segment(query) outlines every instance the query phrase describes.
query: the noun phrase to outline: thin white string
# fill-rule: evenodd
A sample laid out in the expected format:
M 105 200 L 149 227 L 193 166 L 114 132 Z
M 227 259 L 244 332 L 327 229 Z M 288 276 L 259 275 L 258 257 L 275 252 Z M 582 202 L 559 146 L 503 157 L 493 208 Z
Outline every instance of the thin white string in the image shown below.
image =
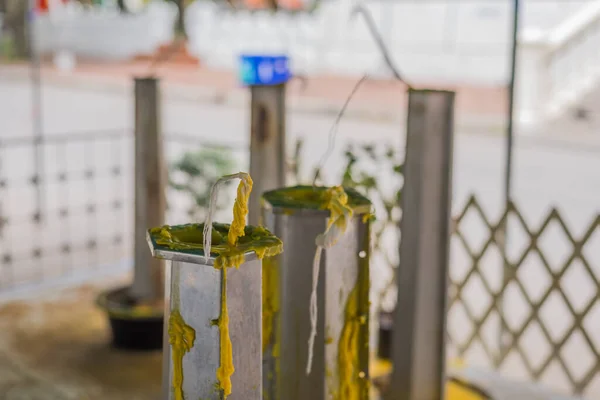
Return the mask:
M 317 332 L 317 318 L 318 314 L 317 301 L 317 290 L 321 256 L 323 247 L 317 246 L 313 261 L 313 266 L 312 289 L 309 308 L 311 327 L 311 331 L 308 342 L 309 349 L 308 356 L 308 360 L 306 370 L 306 374 L 309 375 L 311 371 L 313 356 L 314 342 Z
M 312 278 L 312 288 L 309 307 L 310 320 L 311 324 L 311 330 L 308 342 L 308 358 L 306 370 L 307 376 L 311 373 L 314 350 L 314 343 L 317 332 L 317 319 L 318 315 L 317 298 L 317 292 L 320 268 L 321 257 L 323 249 L 332 247 L 344 233 L 343 231 L 336 226 L 336 224 L 332 224 L 324 233 L 317 236 L 315 240 L 317 247 L 313 261 Z
M 213 217 L 216 211 L 216 207 L 219 188 L 222 185 L 227 181 L 239 178 L 239 179 L 243 180 L 247 178 L 249 174 L 242 172 L 224 176 L 218 179 L 212 187 L 211 189 L 209 205 L 207 215 L 206 214 L 203 235 L 203 244 L 205 263 L 208 264 L 210 256 L 212 233 Z M 246 191 L 246 186 L 242 190 Z

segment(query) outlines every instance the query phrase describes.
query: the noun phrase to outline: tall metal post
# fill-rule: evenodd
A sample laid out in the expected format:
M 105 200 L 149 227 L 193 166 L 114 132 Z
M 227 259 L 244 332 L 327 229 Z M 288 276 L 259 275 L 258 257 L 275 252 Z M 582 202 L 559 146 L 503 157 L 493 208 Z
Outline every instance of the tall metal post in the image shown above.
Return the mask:
M 286 177 L 285 138 L 286 120 L 285 97 L 286 83 L 291 77 L 288 65 L 288 57 L 284 55 L 275 56 L 253 55 L 241 55 L 240 60 L 240 81 L 250 88 L 251 99 L 250 110 L 251 121 L 250 144 L 250 173 L 254 182 L 254 193 L 259 194 L 250 198 L 248 221 L 250 225 L 258 225 L 260 217 L 260 196 L 265 191 L 284 186 Z
M 301 186 L 273 190 L 263 194 L 265 226 L 281 238 L 284 244 L 284 252 L 263 265 L 263 381 L 266 400 L 304 400 L 347 399 L 368 400 L 369 317 L 369 223 L 362 218 L 372 209 L 370 201 L 353 191 L 347 191 L 350 205 L 355 211 L 345 233 L 333 247 L 324 250 L 320 263 L 317 293 L 317 334 L 315 340 L 311 374 L 307 376 L 308 344 L 311 328 L 309 307 L 313 282 L 312 266 L 316 248 L 315 238 L 325 230 L 330 212 L 320 209 L 320 202 L 306 202 L 313 193 L 323 193 L 324 188 Z
M 262 333 L 261 278 L 262 263 L 253 251 L 244 252 L 244 262 L 237 268 L 215 269 L 215 253 L 206 261 L 201 246 L 204 223 L 163 228 L 169 231 L 168 237 L 177 239 L 167 244 L 160 243 L 162 229 L 149 231 L 147 238 L 153 257 L 169 260 L 166 275 L 163 365 L 163 400 L 199 399 L 206 400 L 223 400 L 222 384 L 217 376 L 218 368 L 226 362 L 222 359 L 222 346 L 228 345 L 222 341 L 224 330 L 220 323 L 225 308 L 228 313 L 228 336 L 231 341 L 231 352 L 235 371 L 231 376 L 231 393 L 228 400 L 260 400 L 262 396 L 262 376 L 261 337 Z M 281 242 L 271 234 L 266 240 Z M 226 230 L 220 230 L 220 234 L 228 235 Z
M 166 197 L 165 191 L 166 183 L 166 170 L 163 158 L 163 142 L 162 138 L 159 79 L 151 77 L 136 78 L 134 87 L 135 99 L 135 207 L 134 278 L 130 294 L 137 300 L 150 300 L 162 298 L 164 288 L 163 277 L 163 263 L 158 259 L 153 258 L 148 251 L 146 239 L 146 232 L 151 227 L 164 225 L 165 221 Z
M 393 369 L 388 400 L 445 400 L 445 351 L 449 247 L 451 212 L 451 196 L 453 137 L 454 92 L 423 90 L 409 90 L 404 184 L 403 188 L 400 255 L 400 265 L 398 273 L 398 296 L 392 341 Z
M 43 190 L 45 170 L 44 152 L 42 147 L 44 138 L 43 129 L 43 107 L 42 84 L 41 63 L 39 51 L 39 45 L 35 27 L 37 14 L 37 6 L 35 0 L 29 0 L 26 10 L 24 23 L 28 39 L 27 50 L 29 53 L 31 64 L 32 104 L 32 116 L 34 143 L 34 164 L 35 176 L 33 182 L 36 187 L 36 216 L 35 221 L 39 223 L 41 221 L 44 207 L 44 192 Z
M 250 87 L 251 97 L 251 130 L 250 153 L 250 173 L 254 181 L 254 192 L 259 194 L 285 185 L 286 172 L 285 151 L 285 83 L 273 86 L 261 85 L 254 85 Z M 255 225 L 259 223 L 260 209 L 260 196 L 253 196 L 250 200 L 248 222 Z

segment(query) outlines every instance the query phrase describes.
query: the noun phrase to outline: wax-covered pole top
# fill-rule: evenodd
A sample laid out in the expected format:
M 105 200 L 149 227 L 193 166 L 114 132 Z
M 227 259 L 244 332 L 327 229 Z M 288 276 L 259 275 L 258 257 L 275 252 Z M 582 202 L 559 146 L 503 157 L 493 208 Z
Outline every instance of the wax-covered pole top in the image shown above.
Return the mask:
M 204 223 L 195 223 L 182 225 L 157 227 L 149 230 L 149 241 L 155 257 L 167 259 L 176 259 L 180 261 L 194 262 L 202 265 L 213 266 L 217 268 L 234 266 L 240 262 L 249 261 L 253 259 L 267 257 L 278 254 L 282 251 L 282 241 L 268 230 L 262 227 L 246 226 L 244 230 L 244 234 L 233 248 L 226 240 L 230 229 L 230 224 L 216 223 L 212 225 L 210 258 L 206 262 L 203 242 Z M 238 256 L 243 256 L 242 260 Z
M 327 205 L 331 201 L 333 188 L 327 187 L 298 185 L 300 186 L 289 187 L 272 190 L 263 193 L 262 199 L 265 207 L 288 212 L 292 212 L 295 210 L 312 210 L 327 213 L 328 209 Z M 372 203 L 368 199 L 352 188 L 342 188 L 347 198 L 347 206 L 352 210 L 354 214 L 369 214 L 372 210 Z
M 278 254 L 282 251 L 282 241 L 263 227 L 245 226 L 245 219 L 248 211 L 247 204 L 252 186 L 250 177 L 246 172 L 224 176 L 216 182 L 211 191 L 211 200 L 205 223 L 195 223 L 182 225 L 157 227 L 149 230 L 148 239 L 152 250 L 155 257 L 193 262 L 206 265 L 212 265 L 216 268 L 238 266 L 246 260 L 256 258 L 260 259 Z M 227 181 L 236 178 L 241 179 L 233 209 L 234 217 L 233 224 L 213 223 L 212 219 L 215 211 L 219 186 Z

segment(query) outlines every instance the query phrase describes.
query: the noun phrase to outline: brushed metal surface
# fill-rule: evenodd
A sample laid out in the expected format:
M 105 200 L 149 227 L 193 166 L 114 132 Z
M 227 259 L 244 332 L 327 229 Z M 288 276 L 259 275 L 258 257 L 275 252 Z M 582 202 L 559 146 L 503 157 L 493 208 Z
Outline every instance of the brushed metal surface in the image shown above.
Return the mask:
M 195 330 L 196 336 L 195 342 L 190 352 L 185 354 L 183 358 L 183 391 L 186 398 L 213 400 L 220 400 L 220 394 L 214 389 L 217 382 L 216 373 L 220 359 L 219 354 L 220 344 L 218 327 L 211 322 L 220 317 L 221 293 L 221 284 L 222 272 L 210 266 L 175 261 L 171 261 L 171 297 L 170 312 L 178 308 L 185 322 Z M 168 357 L 170 374 L 168 384 L 171 389 L 173 365 L 170 345 L 162 356 Z M 174 399 L 172 390 L 169 390 L 170 399 Z M 179 291 L 179 300 L 176 299 L 176 291 Z
M 296 210 L 292 213 L 276 208 L 267 206 L 262 209 L 265 226 L 283 240 L 284 252 L 277 257 L 280 283 L 280 309 L 274 320 L 273 331 L 281 329 L 279 348 L 279 369 L 275 365 L 271 343 L 263 355 L 263 381 L 268 398 L 282 400 L 328 399 L 339 390 L 338 373 L 338 343 L 344 323 L 344 312 L 348 295 L 357 283 L 359 267 L 359 253 L 363 250 L 368 257 L 368 229 L 359 215 L 352 219 L 344 236 L 330 249 L 324 250 L 321 262 L 318 290 L 318 326 L 311 374 L 307 377 L 306 370 L 310 329 L 309 303 L 312 286 L 312 264 L 316 247 L 315 238 L 325 230 L 328 212 L 315 210 Z M 368 378 L 368 344 L 359 350 L 361 369 Z M 368 343 L 368 319 L 360 331 L 360 343 Z
M 153 226 L 162 226 L 165 222 L 167 169 L 165 165 L 163 154 L 163 143 L 161 119 L 161 101 L 159 79 L 151 78 L 136 78 L 134 87 L 135 101 L 135 133 L 134 137 L 135 161 L 135 171 L 134 255 L 134 279 L 130 290 L 135 299 L 152 301 L 163 297 L 163 283 L 164 263 L 159 259 L 152 258 L 148 251 L 144 242 L 147 229 Z
M 439 400 L 445 398 L 445 354 L 449 248 L 450 230 L 454 96 L 453 92 L 422 90 L 409 90 L 409 105 L 403 193 L 400 250 L 400 264 L 397 277 L 398 291 L 392 342 L 393 369 L 388 400 Z
M 251 97 L 250 108 L 250 168 L 249 172 L 254 181 L 253 196 L 250 196 L 248 221 L 249 225 L 259 225 L 259 218 L 261 214 L 260 196 L 267 190 L 274 189 L 285 185 L 287 167 L 286 162 L 286 115 L 285 100 L 286 84 L 269 86 L 250 86 Z
M 172 379 L 173 364 L 168 337 L 168 320 L 172 311 L 178 308 L 185 322 L 195 330 L 196 338 L 192 350 L 183 356 L 183 390 L 185 399 L 220 400 L 222 396 L 216 388 L 216 372 L 220 362 L 220 337 L 218 327 L 212 322 L 219 318 L 221 313 L 221 292 L 223 272 L 209 265 L 179 261 L 169 261 L 166 286 L 165 344 L 163 355 L 163 398 L 173 400 Z M 262 358 L 261 353 L 262 335 L 261 260 L 254 260 L 243 263 L 240 268 L 227 268 L 227 302 L 230 320 L 229 325 L 235 371 L 232 377 L 232 393 L 227 399 L 234 400 L 259 400 L 262 396 Z M 174 259 L 187 258 L 179 255 L 171 255 Z

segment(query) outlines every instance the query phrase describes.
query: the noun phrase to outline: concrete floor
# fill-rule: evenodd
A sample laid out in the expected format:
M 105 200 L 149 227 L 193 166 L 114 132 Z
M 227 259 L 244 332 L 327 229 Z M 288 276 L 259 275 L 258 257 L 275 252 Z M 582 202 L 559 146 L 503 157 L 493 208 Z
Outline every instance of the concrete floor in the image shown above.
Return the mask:
M 75 289 L 69 289 L 33 300 L 11 302 L 0 305 L 0 399 L 12 400 L 101 400 L 156 400 L 160 399 L 161 371 L 161 352 L 137 353 L 118 351 L 110 347 L 110 333 L 105 315 L 94 305 L 94 298 L 100 289 L 96 286 L 82 286 Z
M 36 299 L 16 300 L 0 304 L 0 400 L 159 400 L 161 384 L 161 352 L 128 352 L 118 351 L 110 347 L 110 333 L 106 317 L 95 305 L 95 296 L 105 287 L 122 285 L 127 277 L 119 279 L 112 279 L 68 289 L 49 291 L 39 294 Z M 498 399 L 582 400 L 577 398 L 559 396 L 541 388 L 505 381 L 492 372 L 475 369 L 459 374 L 466 380 L 494 392 Z M 447 399 L 470 399 L 475 398 L 453 383 L 448 385 Z M 371 399 L 380 400 L 379 394 L 373 390 Z

